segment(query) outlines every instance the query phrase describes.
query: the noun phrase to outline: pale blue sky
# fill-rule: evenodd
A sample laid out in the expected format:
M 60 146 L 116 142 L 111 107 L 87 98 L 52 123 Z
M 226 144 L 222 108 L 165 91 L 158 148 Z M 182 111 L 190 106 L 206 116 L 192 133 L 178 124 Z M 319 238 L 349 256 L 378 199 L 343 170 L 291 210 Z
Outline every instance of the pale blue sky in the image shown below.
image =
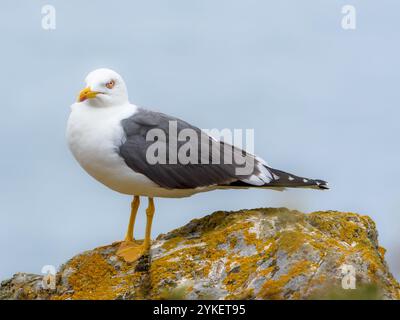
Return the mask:
M 357 212 L 370 215 L 377 223 L 381 245 L 388 249 L 387 258 L 394 273 L 400 275 L 399 250 L 400 201 L 399 100 L 400 66 L 399 21 L 400 2 L 393 0 L 303 1 L 165 0 L 133 1 L 3 1 L 0 16 L 1 63 L 0 171 L 0 249 L 1 255 L 0 280 L 18 271 L 39 273 L 43 265 L 58 265 L 79 252 L 123 238 L 128 219 L 130 198 L 111 191 L 92 179 L 78 165 L 65 145 L 65 127 L 70 105 L 83 85 L 83 79 L 90 70 L 100 67 L 114 68 L 125 78 L 132 102 L 182 118 L 202 128 L 255 128 L 256 153 L 267 160 L 272 166 L 299 174 L 328 180 L 332 188 L 329 192 L 294 190 L 283 193 L 259 190 L 247 191 L 221 191 L 198 195 L 185 199 L 164 199 L 156 201 L 157 210 L 153 226 L 153 237 L 214 211 L 273 206 L 286 206 L 308 212 L 327 209 Z M 357 30 L 345 31 L 340 27 L 341 6 L 352 3 L 357 8 Z M 45 31 L 41 28 L 41 7 L 45 4 L 55 5 L 57 17 L 57 30 Z M 144 208 L 138 216 L 138 235 L 142 237 L 144 229 Z

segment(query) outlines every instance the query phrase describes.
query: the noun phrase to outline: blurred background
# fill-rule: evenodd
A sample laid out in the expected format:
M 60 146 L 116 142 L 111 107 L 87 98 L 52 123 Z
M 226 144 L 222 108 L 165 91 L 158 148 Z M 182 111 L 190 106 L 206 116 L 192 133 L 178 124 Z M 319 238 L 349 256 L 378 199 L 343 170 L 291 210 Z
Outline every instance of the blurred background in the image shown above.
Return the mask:
M 285 206 L 307 212 L 318 210 L 352 211 L 371 216 L 377 224 L 380 242 L 388 251 L 386 256 L 392 271 L 399 278 L 400 177 L 399 120 L 400 81 L 399 2 L 394 0 L 300 1 L 209 0 L 87 1 L 38 1 L 2 0 L 0 16 L 1 63 L 0 172 L 0 280 L 18 271 L 40 273 L 43 265 L 59 265 L 77 253 L 122 239 L 129 217 L 130 197 L 115 193 L 89 177 L 72 157 L 66 145 L 65 128 L 70 106 L 84 85 L 83 81 L 88 72 L 99 67 L 109 67 L 121 73 L 128 86 L 131 102 L 180 117 L 202 128 L 251 128 L 255 130 L 255 151 L 274 167 L 305 176 L 326 179 L 331 185 L 331 191 L 293 190 L 282 193 L 262 190 L 240 191 L 218 191 L 182 199 L 161 199 L 156 201 L 157 211 L 153 225 L 153 237 L 217 210 Z M 355 30 L 344 30 L 341 25 L 342 7 L 347 4 L 355 5 L 358 22 Z M 53 5 L 56 11 L 56 30 L 42 29 L 42 5 Z M 137 236 L 143 237 L 145 215 L 142 207 L 137 221 Z

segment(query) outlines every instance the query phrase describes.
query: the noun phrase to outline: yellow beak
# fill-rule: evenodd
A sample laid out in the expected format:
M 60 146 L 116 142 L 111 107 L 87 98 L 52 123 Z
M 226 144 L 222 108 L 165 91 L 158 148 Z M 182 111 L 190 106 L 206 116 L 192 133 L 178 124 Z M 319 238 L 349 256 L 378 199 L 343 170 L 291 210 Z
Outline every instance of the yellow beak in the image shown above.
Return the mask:
M 80 91 L 78 99 L 79 102 L 85 101 L 87 99 L 95 98 L 98 93 L 99 92 L 91 91 L 92 90 L 88 87 Z

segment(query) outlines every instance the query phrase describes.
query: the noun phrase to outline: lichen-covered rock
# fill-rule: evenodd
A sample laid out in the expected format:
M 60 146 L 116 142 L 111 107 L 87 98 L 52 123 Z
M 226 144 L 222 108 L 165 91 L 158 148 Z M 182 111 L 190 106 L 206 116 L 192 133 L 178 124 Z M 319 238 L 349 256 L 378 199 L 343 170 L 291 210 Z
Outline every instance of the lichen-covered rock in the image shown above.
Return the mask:
M 339 298 L 362 299 L 400 299 L 400 287 L 389 271 L 384 260 L 384 249 L 378 246 L 375 224 L 369 217 L 356 214 L 330 211 L 306 214 L 281 208 L 277 209 L 258 209 L 233 212 L 220 212 L 192 221 L 183 227 L 159 236 L 152 244 L 151 257 L 144 257 L 137 262 L 129 264 L 116 257 L 117 243 L 85 252 L 74 257 L 61 267 L 57 274 L 55 290 L 43 289 L 41 276 L 17 273 L 13 278 L 2 283 L 0 289 L 0 299 L 328 299 Z M 354 282 L 350 277 L 353 273 L 342 274 L 344 266 L 355 274 Z M 343 289 L 342 282 L 351 286 L 355 283 L 356 289 Z

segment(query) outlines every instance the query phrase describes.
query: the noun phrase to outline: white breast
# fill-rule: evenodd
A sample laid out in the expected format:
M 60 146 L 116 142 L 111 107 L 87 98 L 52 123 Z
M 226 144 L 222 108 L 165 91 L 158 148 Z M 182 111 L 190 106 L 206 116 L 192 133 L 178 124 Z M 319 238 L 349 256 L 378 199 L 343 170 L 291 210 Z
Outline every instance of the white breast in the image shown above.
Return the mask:
M 134 194 L 147 187 L 155 186 L 155 184 L 142 174 L 136 173 L 128 167 L 118 153 L 118 148 L 124 140 L 124 133 L 121 124 L 121 120 L 133 115 L 136 111 L 136 106 L 128 104 L 120 106 L 97 108 L 85 103 L 77 103 L 71 106 L 72 110 L 68 121 L 67 130 L 67 139 L 69 147 L 75 158 L 86 171 L 92 176 L 99 181 L 116 191 L 127 194 Z

